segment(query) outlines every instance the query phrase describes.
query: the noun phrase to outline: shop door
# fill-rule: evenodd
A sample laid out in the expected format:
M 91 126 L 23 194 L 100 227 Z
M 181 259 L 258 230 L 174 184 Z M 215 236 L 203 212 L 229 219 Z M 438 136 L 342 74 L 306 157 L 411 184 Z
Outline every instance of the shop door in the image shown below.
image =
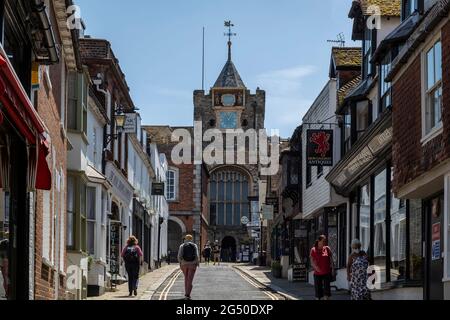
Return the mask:
M 426 299 L 429 300 L 443 300 L 443 285 L 442 281 L 443 277 L 443 260 L 442 256 L 443 246 L 443 219 L 444 197 L 441 195 L 426 202 L 426 212 L 428 224 L 426 229 L 427 233 L 427 254 L 426 258 L 427 262 L 427 270 Z

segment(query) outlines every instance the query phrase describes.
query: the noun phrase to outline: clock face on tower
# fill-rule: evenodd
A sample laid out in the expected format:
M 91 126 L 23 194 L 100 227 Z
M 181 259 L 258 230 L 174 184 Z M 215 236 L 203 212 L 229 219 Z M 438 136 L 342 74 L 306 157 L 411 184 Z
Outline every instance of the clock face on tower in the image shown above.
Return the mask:
M 220 121 L 219 119 L 221 129 L 236 129 L 237 127 L 237 121 L 238 119 L 237 112 L 220 112 L 219 117 L 220 115 Z
M 226 107 L 231 107 L 235 105 L 236 103 L 236 98 L 234 94 L 224 94 L 221 99 L 222 101 L 222 105 Z

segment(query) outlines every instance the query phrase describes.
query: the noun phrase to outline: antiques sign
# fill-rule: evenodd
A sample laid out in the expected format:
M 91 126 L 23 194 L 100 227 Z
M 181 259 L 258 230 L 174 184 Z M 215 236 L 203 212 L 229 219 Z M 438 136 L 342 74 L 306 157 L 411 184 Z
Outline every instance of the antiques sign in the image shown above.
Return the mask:
M 307 165 L 312 166 L 333 166 L 333 130 L 307 130 Z

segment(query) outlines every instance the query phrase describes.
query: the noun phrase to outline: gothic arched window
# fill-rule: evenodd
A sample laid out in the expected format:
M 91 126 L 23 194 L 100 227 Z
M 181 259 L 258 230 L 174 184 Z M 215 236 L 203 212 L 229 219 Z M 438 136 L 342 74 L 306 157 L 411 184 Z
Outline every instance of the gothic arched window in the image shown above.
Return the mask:
M 249 184 L 248 177 L 240 172 L 228 170 L 214 172 L 211 176 L 210 181 L 210 192 L 209 197 L 210 201 L 210 221 L 211 225 L 233 226 L 237 226 L 241 225 L 241 217 L 249 215 L 249 203 L 248 198 Z

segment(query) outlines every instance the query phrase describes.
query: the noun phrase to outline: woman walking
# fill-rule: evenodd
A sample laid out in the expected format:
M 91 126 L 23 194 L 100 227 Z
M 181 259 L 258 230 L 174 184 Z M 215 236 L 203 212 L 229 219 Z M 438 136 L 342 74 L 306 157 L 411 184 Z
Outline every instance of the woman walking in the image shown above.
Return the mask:
M 348 259 L 347 268 L 347 276 L 351 293 L 351 300 L 371 300 L 371 295 L 367 285 L 368 277 L 367 271 L 369 264 L 368 257 L 366 253 L 361 250 L 361 242 L 356 239 L 352 241 L 352 253 Z
M 143 254 L 141 249 L 138 245 L 138 241 L 136 237 L 130 236 L 128 240 L 127 239 L 127 244 L 122 251 L 122 263 L 125 262 L 125 266 L 128 276 L 128 280 L 129 296 L 133 295 L 137 296 L 138 283 L 140 267 L 143 263 Z
M 315 294 L 317 301 L 322 299 L 327 300 L 331 297 L 331 287 L 330 285 L 332 277 L 332 254 L 331 250 L 327 245 L 327 240 L 325 235 L 321 235 L 315 243 L 314 247 L 311 249 L 310 256 L 311 263 L 314 270 L 314 276 Z

